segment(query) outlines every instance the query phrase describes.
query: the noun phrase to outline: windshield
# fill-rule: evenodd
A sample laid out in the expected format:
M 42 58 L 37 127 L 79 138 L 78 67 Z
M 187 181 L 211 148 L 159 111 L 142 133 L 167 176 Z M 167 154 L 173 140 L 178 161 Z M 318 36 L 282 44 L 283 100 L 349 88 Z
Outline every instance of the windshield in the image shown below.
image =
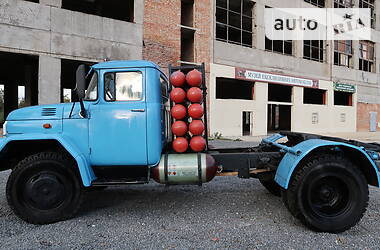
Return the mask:
M 87 88 L 84 100 L 89 101 L 93 101 L 97 99 L 98 93 L 98 77 L 96 72 L 95 71 L 92 75 L 88 88 Z

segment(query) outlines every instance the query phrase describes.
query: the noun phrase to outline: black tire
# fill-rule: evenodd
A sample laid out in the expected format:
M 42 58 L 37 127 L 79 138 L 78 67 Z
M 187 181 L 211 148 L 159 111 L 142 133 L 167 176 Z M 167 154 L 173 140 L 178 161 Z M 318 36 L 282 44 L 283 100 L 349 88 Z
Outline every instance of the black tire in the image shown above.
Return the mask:
M 28 157 L 17 164 L 13 170 L 8 180 L 6 190 L 8 203 L 17 216 L 29 223 L 36 224 L 47 224 L 71 218 L 77 213 L 81 206 L 83 194 L 83 188 L 80 177 L 75 168 L 75 162 L 59 153 L 51 152 L 43 152 Z
M 267 180 L 259 179 L 260 183 L 273 195 L 280 197 L 281 195 L 281 187 L 273 180 Z
M 340 156 L 330 155 L 321 155 L 312 158 L 305 164 L 297 168 L 289 184 L 288 190 L 283 191 L 283 199 L 285 204 L 292 215 L 299 219 L 308 227 L 316 231 L 335 233 L 346 231 L 358 223 L 363 216 L 368 205 L 368 184 L 362 172 L 349 160 Z
M 103 191 L 109 187 L 105 186 L 89 186 L 91 187 L 87 187 L 86 186 L 85 191 L 90 192 L 94 192 Z

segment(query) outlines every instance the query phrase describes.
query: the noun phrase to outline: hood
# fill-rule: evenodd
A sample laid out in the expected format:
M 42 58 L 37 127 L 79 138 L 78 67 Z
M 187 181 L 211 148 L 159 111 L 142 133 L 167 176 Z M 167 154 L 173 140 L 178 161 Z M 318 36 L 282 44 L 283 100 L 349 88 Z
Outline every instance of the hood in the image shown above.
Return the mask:
M 9 121 L 33 120 L 55 120 L 62 119 L 63 115 L 64 107 L 68 104 L 55 104 L 51 105 L 47 105 L 35 106 L 27 107 L 15 110 L 9 114 L 6 120 Z

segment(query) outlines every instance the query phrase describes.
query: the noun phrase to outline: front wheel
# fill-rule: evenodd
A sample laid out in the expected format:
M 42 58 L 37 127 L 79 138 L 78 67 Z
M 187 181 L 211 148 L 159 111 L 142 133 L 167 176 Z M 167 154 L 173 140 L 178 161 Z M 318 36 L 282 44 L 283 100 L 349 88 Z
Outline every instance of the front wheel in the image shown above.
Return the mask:
M 8 202 L 14 213 L 22 219 L 30 223 L 37 224 L 47 224 L 67 219 L 73 217 L 79 209 L 82 201 L 83 191 L 82 185 L 79 176 L 75 170 L 75 163 L 61 154 L 52 152 L 43 152 L 28 157 L 19 163 L 13 170 L 8 180 L 6 189 Z
M 368 204 L 368 185 L 366 180 L 361 171 L 347 159 L 339 156 L 329 155 L 318 155 L 297 169 L 289 184 L 289 189 L 283 192 L 283 197 L 285 204 L 291 213 L 302 221 L 307 226 L 317 231 L 336 233 L 342 232 L 347 230 L 358 223 L 364 214 Z

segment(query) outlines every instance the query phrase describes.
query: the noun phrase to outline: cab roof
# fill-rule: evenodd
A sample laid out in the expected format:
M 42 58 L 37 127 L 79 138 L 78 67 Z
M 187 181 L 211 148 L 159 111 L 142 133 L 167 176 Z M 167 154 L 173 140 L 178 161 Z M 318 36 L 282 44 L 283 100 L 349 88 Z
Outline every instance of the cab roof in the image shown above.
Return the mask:
M 155 68 L 161 71 L 160 67 L 156 64 L 152 62 L 143 60 L 130 60 L 128 61 L 111 61 L 99 63 L 92 66 L 93 69 L 105 69 L 124 68 L 135 68 L 148 67 Z

